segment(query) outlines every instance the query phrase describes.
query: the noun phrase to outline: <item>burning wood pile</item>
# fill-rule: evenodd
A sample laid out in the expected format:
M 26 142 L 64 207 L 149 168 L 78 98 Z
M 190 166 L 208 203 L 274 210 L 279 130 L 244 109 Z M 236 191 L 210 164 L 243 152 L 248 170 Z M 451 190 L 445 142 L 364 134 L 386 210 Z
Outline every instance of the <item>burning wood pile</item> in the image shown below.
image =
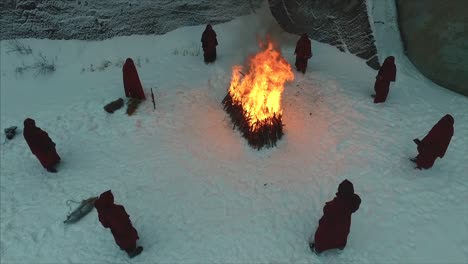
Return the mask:
M 284 85 L 286 81 L 293 81 L 294 75 L 289 64 L 275 48 L 272 42 L 268 41 L 266 45 L 261 43 L 260 45 L 263 50 L 258 53 L 250 59 L 248 72 L 246 74 L 242 73 L 243 67 L 237 65 L 233 67 L 230 87 L 227 94 L 222 102 L 225 110 L 230 116 L 233 123 L 233 130 L 236 126 L 242 134 L 247 140 L 249 145 L 259 150 L 264 146 L 268 147 L 276 146 L 276 142 L 283 136 L 283 132 L 281 100 L 281 95 L 284 90 Z

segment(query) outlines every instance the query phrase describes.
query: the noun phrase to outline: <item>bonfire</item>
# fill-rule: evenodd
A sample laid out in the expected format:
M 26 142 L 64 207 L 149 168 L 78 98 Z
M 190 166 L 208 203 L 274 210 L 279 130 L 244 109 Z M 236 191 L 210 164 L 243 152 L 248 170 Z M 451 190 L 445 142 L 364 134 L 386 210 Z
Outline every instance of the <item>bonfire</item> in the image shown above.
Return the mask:
M 224 108 L 230 116 L 233 123 L 233 130 L 237 127 L 242 134 L 247 140 L 249 145 L 259 150 L 264 146 L 268 147 L 276 146 L 276 143 L 283 135 L 281 96 L 284 90 L 284 86 L 285 82 L 294 80 L 294 75 L 288 62 L 284 59 L 271 41 L 267 41 L 267 43 L 260 43 L 261 51 L 250 58 L 248 71 L 244 73 L 242 66 L 237 65 L 233 67 L 231 83 L 227 94 L 223 101 Z

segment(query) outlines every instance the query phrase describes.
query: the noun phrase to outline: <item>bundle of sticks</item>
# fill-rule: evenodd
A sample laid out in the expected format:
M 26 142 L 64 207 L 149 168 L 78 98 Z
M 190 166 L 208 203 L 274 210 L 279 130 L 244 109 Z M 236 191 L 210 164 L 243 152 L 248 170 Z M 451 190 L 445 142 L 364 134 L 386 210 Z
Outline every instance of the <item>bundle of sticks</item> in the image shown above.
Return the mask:
M 233 129 L 238 128 L 244 138 L 246 138 L 250 146 L 259 150 L 265 146 L 268 148 L 275 146 L 277 141 L 283 136 L 283 132 L 282 115 L 275 115 L 270 119 L 259 121 L 253 124 L 249 124 L 250 118 L 240 104 L 233 102 L 231 95 L 228 92 L 222 102 L 222 103 L 226 112 L 230 115 L 233 125 Z

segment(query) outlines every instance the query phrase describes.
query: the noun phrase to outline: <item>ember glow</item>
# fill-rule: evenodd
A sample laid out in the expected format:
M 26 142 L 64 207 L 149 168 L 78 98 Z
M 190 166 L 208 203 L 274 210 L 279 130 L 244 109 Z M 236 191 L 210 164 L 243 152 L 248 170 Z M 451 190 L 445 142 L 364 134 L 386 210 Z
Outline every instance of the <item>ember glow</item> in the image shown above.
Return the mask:
M 272 121 L 274 116 L 281 117 L 282 113 L 281 102 L 281 96 L 284 90 L 284 86 L 285 82 L 294 80 L 294 75 L 290 65 L 274 47 L 273 43 L 268 41 L 266 45 L 260 44 L 264 49 L 251 58 L 249 68 L 247 73 L 242 73 L 243 67 L 237 65 L 233 67 L 231 84 L 228 91 L 234 104 L 240 104 L 244 110 L 244 114 L 250 126 L 250 130 L 254 132 L 259 129 L 261 125 Z

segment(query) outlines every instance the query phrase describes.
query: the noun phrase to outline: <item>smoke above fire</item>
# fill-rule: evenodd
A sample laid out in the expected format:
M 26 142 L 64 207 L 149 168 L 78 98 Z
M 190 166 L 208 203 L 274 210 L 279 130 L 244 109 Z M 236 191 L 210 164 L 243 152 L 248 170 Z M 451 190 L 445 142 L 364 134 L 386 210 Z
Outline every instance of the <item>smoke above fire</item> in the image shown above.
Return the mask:
M 258 51 L 259 50 L 253 50 L 251 43 L 257 43 L 264 42 L 267 38 L 273 42 L 278 50 L 281 50 L 281 46 L 286 43 L 290 44 L 291 40 L 291 36 L 282 29 L 273 16 L 269 7 L 268 1 L 264 1 L 261 8 L 255 10 L 255 13 L 251 13 L 253 17 L 249 17 L 240 21 L 241 26 L 237 27 L 241 30 L 233 33 L 236 34 L 235 41 L 232 46 L 236 47 L 236 51 L 238 55 L 245 59 Z

